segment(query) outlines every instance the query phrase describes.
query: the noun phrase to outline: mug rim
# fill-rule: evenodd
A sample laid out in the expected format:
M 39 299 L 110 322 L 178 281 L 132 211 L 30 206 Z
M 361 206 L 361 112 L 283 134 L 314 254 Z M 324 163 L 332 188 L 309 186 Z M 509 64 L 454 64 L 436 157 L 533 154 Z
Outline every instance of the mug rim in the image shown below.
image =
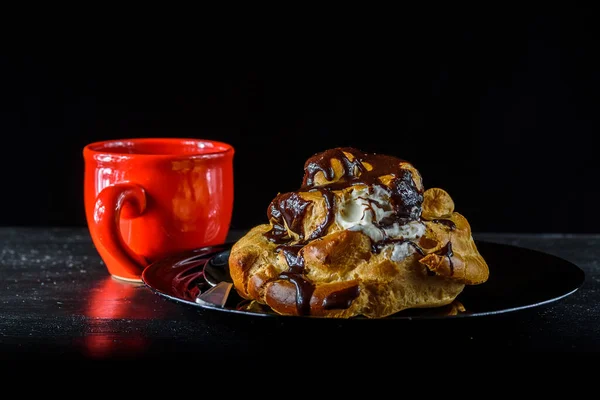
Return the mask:
M 230 144 L 219 140 L 185 137 L 149 137 L 147 138 L 127 138 L 111 139 L 92 142 L 85 145 L 83 150 L 84 156 L 89 156 L 104 155 L 117 157 L 134 158 L 154 158 L 165 159 L 182 158 L 186 159 L 195 158 L 201 158 L 221 156 L 234 152 L 234 147 Z M 108 145 L 112 144 L 117 145 L 127 142 L 131 143 L 154 142 L 162 142 L 181 143 L 185 142 L 204 143 L 210 143 L 222 147 L 217 149 L 212 149 L 208 151 L 195 153 L 179 154 L 175 153 L 171 154 L 155 154 L 133 153 L 106 151 Z

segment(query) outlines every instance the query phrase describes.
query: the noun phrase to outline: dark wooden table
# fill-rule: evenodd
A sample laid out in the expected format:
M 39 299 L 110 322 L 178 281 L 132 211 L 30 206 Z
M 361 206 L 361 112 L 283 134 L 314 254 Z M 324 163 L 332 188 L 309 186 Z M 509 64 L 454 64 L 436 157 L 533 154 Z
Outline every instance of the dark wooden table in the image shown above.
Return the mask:
M 21 359 L 50 358 L 87 360 L 132 358 L 153 360 L 200 356 L 206 359 L 219 359 L 268 353 L 289 354 L 367 354 L 371 357 L 418 351 L 527 351 L 594 352 L 600 349 L 600 235 L 474 234 L 476 239 L 535 249 L 561 257 L 578 265 L 586 274 L 586 281 L 577 292 L 557 302 L 523 311 L 474 318 L 426 321 L 342 321 L 328 320 L 302 321 L 292 318 L 260 318 L 201 309 L 176 302 L 157 295 L 143 284 L 129 283 L 111 279 L 97 253 L 85 228 L 16 228 L 0 227 L 0 357 Z M 232 232 L 230 237 L 233 241 L 242 232 Z

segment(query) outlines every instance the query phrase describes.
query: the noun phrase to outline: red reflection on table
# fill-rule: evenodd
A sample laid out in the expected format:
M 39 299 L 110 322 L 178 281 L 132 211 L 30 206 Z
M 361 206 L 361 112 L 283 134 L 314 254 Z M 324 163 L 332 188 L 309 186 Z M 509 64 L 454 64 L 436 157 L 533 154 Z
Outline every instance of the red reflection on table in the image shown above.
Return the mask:
M 155 307 L 147 301 L 142 302 L 137 300 L 141 297 L 147 296 L 144 284 L 140 282 L 133 282 L 121 280 L 108 276 L 102 281 L 95 288 L 91 289 L 90 300 L 85 315 L 91 318 L 128 319 L 150 319 L 158 317 L 162 314 L 161 309 Z
M 138 301 L 141 297 L 148 296 L 143 283 L 124 281 L 108 276 L 95 287 L 90 290 L 90 299 L 84 315 L 88 318 L 88 331 L 83 338 L 83 345 L 88 356 L 96 358 L 102 358 L 117 355 L 125 355 L 139 353 L 148 347 L 148 340 L 138 331 L 127 332 L 128 320 L 151 319 L 159 317 L 163 314 L 160 307 L 148 301 Z

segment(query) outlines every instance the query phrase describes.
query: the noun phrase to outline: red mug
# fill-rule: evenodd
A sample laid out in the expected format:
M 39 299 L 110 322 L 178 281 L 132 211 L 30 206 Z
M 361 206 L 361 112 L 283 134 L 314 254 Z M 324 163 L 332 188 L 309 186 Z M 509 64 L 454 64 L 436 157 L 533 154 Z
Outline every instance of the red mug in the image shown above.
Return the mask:
M 104 141 L 88 144 L 83 150 L 85 168 L 84 183 L 84 201 L 87 223 L 93 243 L 111 275 L 124 280 L 140 281 L 143 269 L 153 262 L 176 253 L 201 247 L 224 243 L 229 231 L 233 208 L 233 147 L 226 143 L 210 140 L 175 138 L 140 138 Z

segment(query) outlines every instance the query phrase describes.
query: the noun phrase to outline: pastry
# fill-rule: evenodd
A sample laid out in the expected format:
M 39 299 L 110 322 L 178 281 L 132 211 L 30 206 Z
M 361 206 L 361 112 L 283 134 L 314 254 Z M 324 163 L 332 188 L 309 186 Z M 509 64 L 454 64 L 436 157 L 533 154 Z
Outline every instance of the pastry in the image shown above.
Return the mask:
M 354 148 L 335 148 L 314 155 L 305 162 L 302 184 L 298 191 L 278 194 L 269 205 L 267 211 L 268 222 L 254 227 L 232 246 L 229 261 L 229 268 L 235 289 L 242 297 L 270 307 L 274 312 L 284 315 L 300 315 L 333 318 L 349 318 L 353 317 L 382 318 L 407 309 L 441 307 L 452 303 L 466 286 L 484 283 L 489 277 L 489 268 L 473 241 L 468 220 L 454 210 L 454 202 L 447 192 L 439 188 L 424 189 L 420 172 L 410 163 L 392 156 L 366 153 Z

